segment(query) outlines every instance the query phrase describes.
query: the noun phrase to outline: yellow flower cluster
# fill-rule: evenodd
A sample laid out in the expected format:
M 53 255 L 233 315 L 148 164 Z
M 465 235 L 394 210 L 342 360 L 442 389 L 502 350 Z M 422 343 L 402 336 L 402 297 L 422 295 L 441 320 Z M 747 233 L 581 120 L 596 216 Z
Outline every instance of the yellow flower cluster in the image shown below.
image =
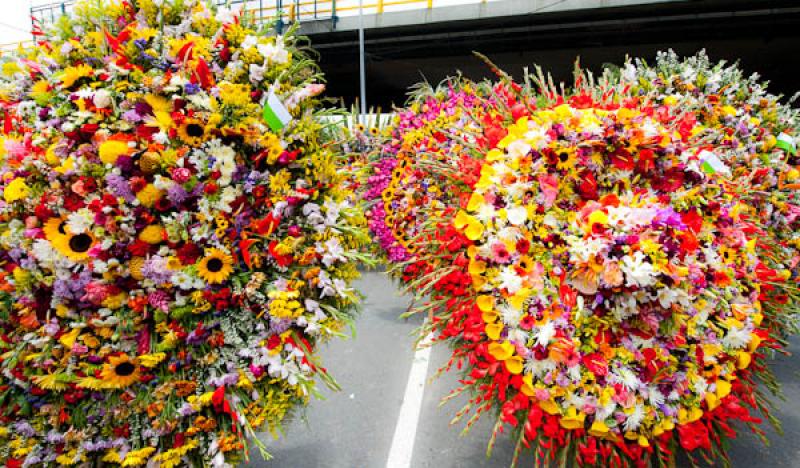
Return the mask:
M 300 293 L 297 291 L 291 291 L 287 292 L 283 291 L 270 292 L 268 296 L 271 300 L 269 304 L 269 314 L 273 317 L 284 319 L 289 318 L 298 318 L 305 310 L 301 303 L 297 299 Z

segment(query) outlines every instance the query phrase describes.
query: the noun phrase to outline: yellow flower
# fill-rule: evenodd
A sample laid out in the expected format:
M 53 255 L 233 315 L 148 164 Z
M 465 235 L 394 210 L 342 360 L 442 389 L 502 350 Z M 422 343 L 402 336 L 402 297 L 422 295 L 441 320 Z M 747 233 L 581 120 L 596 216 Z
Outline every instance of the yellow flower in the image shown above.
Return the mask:
M 62 375 L 49 373 L 47 374 L 33 377 L 33 379 L 39 387 L 43 389 L 56 391 L 60 392 L 68 388 L 67 383 L 59 380 L 59 378 Z
M 142 205 L 148 208 L 152 207 L 156 202 L 162 198 L 163 194 L 161 190 L 156 187 L 152 184 L 147 184 L 143 189 L 136 194 L 137 199 L 139 200 Z
M 489 344 L 488 349 L 489 353 L 497 360 L 504 361 L 511 358 L 515 350 L 514 345 L 507 341 L 502 342 L 494 342 Z
M 515 355 L 505 360 L 505 365 L 507 369 L 511 374 L 516 375 L 520 374 L 523 369 L 523 360 L 521 356 Z
M 478 297 L 476 302 L 479 308 L 482 312 L 488 312 L 493 310 L 495 305 L 495 300 L 493 296 L 489 295 L 482 295 Z
M 121 464 L 122 467 L 135 466 L 139 466 L 144 465 L 148 461 L 151 454 L 157 450 L 153 447 L 146 447 L 144 448 L 128 452 Z
M 59 343 L 63 345 L 67 349 L 71 349 L 79 335 L 82 329 L 79 328 L 75 328 L 68 333 L 63 334 L 59 339 Z
M 109 463 L 121 463 L 121 459 L 118 452 L 116 450 L 112 449 L 107 452 L 102 459 L 102 461 Z
M 216 248 L 206 249 L 205 257 L 199 261 L 197 268 L 199 276 L 207 282 L 213 284 L 218 284 L 226 280 L 233 270 L 233 259 L 230 255 L 219 249 Z
M 45 223 L 43 227 L 43 231 L 46 239 L 52 243 L 56 239 L 60 237 L 66 236 L 66 221 L 62 218 L 49 218 Z
M 178 129 L 178 135 L 180 139 L 190 146 L 198 146 L 207 140 L 210 135 L 208 129 L 200 120 L 194 119 L 185 119 Z
M 110 357 L 101 372 L 101 377 L 103 384 L 106 388 L 122 388 L 127 387 L 138 381 L 140 376 L 137 364 L 126 355 L 124 355 Z
M 127 142 L 118 140 L 107 140 L 100 144 L 99 151 L 99 156 L 102 162 L 106 164 L 114 164 L 120 156 L 129 154 L 130 148 Z
M 290 191 L 290 187 L 289 182 L 291 179 L 291 174 L 287 169 L 283 169 L 271 176 L 269 183 L 270 187 L 270 191 L 275 194 L 281 194 L 286 193 Z
M 61 76 L 61 81 L 63 88 L 69 88 L 74 85 L 75 82 L 82 78 L 90 76 L 93 72 L 93 68 L 88 65 L 82 64 L 77 66 L 65 68 Z
M 14 178 L 5 188 L 3 194 L 5 201 L 9 203 L 25 198 L 29 194 L 30 189 L 22 178 Z
M 478 220 L 461 209 L 455 218 L 454 223 L 456 229 L 463 230 L 467 238 L 473 241 L 479 239 L 483 235 L 484 227 Z
M 166 131 L 174 127 L 174 122 L 171 116 L 173 105 L 169 100 L 161 96 L 151 95 L 147 95 L 145 98 L 145 102 L 152 107 L 153 116 L 148 118 L 146 122 L 147 126 L 157 127 L 162 131 Z
M 592 424 L 588 432 L 590 436 L 599 437 L 603 437 L 609 434 L 609 429 L 603 420 L 596 419 Z
M 142 241 L 152 245 L 158 244 L 162 242 L 164 229 L 159 225 L 155 224 L 146 226 L 139 234 L 139 239 Z
M 75 262 L 83 262 L 89 258 L 88 252 L 94 245 L 96 241 L 94 237 L 89 233 L 82 233 L 75 235 L 68 232 L 65 235 L 56 237 L 50 241 L 54 248 L 65 257 Z
M 586 414 L 582 412 L 578 412 L 574 406 L 570 406 L 567 410 L 565 415 L 561 418 L 560 423 L 561 426 L 567 429 L 576 429 L 583 428 Z
M 131 277 L 137 280 L 142 280 L 144 277 L 142 273 L 142 269 L 144 265 L 145 259 L 144 257 L 132 257 L 129 264 L 129 269 Z
M 139 362 L 143 367 L 152 368 L 156 366 L 160 363 L 166 358 L 166 353 L 160 352 L 156 353 L 141 355 L 138 358 Z
M 219 85 L 219 93 L 222 103 L 227 106 L 236 107 L 244 107 L 249 105 L 253 102 L 250 93 L 251 90 L 249 85 L 243 84 L 235 84 L 226 82 Z

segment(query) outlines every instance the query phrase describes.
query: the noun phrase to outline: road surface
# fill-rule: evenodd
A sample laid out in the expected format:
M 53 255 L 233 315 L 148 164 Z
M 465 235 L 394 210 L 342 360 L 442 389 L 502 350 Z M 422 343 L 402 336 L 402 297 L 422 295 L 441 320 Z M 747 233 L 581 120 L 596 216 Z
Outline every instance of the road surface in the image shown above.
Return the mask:
M 513 443 L 506 437 L 499 438 L 491 458 L 486 458 L 485 451 L 493 422 L 484 417 L 465 437 L 459 435 L 462 426 L 449 426 L 449 421 L 461 406 L 455 401 L 439 408 L 439 400 L 457 386 L 456 377 L 453 373 L 431 380 L 431 376 L 449 357 L 449 350 L 442 344 L 431 349 L 429 365 L 413 348 L 414 332 L 423 317 L 402 320 L 398 316 L 408 308 L 409 299 L 399 295 L 397 288 L 383 273 L 369 272 L 355 285 L 367 295 L 363 312 L 357 323 L 357 336 L 349 340 L 337 340 L 328 344 L 323 354 L 325 365 L 342 387 L 342 392 L 325 392 L 326 400 L 312 402 L 305 415 L 286 424 L 286 435 L 277 440 L 265 433 L 262 438 L 275 459 L 264 462 L 255 451 L 245 467 L 300 468 L 453 468 L 509 467 L 513 452 Z M 776 413 L 785 428 L 783 437 L 769 430 L 771 446 L 767 447 L 751 434 L 743 434 L 731 444 L 732 467 L 800 468 L 800 361 L 793 357 L 779 357 L 773 367 L 783 385 L 786 401 L 779 401 Z M 800 350 L 800 339 L 794 338 L 789 349 L 796 354 Z M 529 460 L 522 459 L 520 467 L 533 466 Z M 398 418 L 403 431 L 395 437 Z

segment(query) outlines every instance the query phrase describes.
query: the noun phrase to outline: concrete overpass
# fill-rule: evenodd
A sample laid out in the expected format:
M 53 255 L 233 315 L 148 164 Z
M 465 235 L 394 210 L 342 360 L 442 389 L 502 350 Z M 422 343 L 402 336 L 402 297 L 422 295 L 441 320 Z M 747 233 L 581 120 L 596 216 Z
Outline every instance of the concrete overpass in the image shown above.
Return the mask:
M 683 54 L 692 54 L 705 47 L 712 59 L 739 60 L 746 72 L 758 72 L 771 82 L 770 90 L 790 94 L 800 90 L 800 66 L 794 58 L 800 47 L 800 3 L 795 0 L 648 0 L 499 0 L 455 6 L 377 13 L 373 11 L 364 16 L 367 69 L 367 101 L 371 105 L 389 106 L 403 102 L 409 86 L 423 79 L 436 82 L 459 70 L 472 79 L 489 76 L 487 68 L 471 54 L 479 50 L 512 75 L 521 76 L 523 67 L 538 63 L 562 80 L 570 80 L 574 62 L 578 56 L 584 66 L 597 70 L 605 63 L 621 64 L 626 55 L 652 58 L 658 50 L 672 48 Z M 358 67 L 357 16 L 342 16 L 334 20 L 330 19 L 302 22 L 301 32 L 309 36 L 320 57 L 320 64 L 328 79 L 330 96 L 340 96 L 349 104 L 358 93 Z

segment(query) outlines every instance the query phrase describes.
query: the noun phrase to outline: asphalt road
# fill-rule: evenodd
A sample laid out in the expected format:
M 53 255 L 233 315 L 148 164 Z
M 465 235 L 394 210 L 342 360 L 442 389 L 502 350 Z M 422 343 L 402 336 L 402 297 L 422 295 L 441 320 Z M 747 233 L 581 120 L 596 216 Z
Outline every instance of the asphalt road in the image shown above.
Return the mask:
M 404 320 L 398 318 L 408 307 L 409 299 L 401 296 L 383 273 L 365 273 L 356 286 L 367 295 L 363 313 L 357 323 L 357 336 L 353 339 L 332 341 L 324 351 L 324 363 L 343 389 L 339 392 L 325 392 L 326 400 L 313 402 L 304 415 L 286 424 L 285 435 L 276 440 L 266 433 L 262 438 L 274 458 L 269 461 L 262 461 L 257 452 L 253 452 L 251 461 L 244 467 L 297 468 L 385 468 L 414 358 L 414 331 L 423 318 Z M 513 453 L 513 443 L 508 437 L 500 436 L 490 459 L 486 457 L 486 446 L 494 421 L 483 417 L 466 436 L 460 436 L 462 426 L 449 426 L 449 422 L 461 405 L 457 400 L 440 407 L 439 400 L 457 386 L 457 376 L 453 372 L 431 381 L 434 372 L 449 359 L 449 350 L 441 345 L 433 348 L 414 442 L 411 468 L 450 468 L 509 467 Z M 768 430 L 769 448 L 751 433 L 742 433 L 730 446 L 733 467 L 784 468 L 800 468 L 800 361 L 793 357 L 778 357 L 772 366 L 782 384 L 786 399 L 778 402 L 775 414 L 783 422 L 784 436 Z M 794 353 L 800 352 L 800 339 L 794 338 L 789 349 Z M 531 460 L 522 458 L 519 467 L 533 466 Z

